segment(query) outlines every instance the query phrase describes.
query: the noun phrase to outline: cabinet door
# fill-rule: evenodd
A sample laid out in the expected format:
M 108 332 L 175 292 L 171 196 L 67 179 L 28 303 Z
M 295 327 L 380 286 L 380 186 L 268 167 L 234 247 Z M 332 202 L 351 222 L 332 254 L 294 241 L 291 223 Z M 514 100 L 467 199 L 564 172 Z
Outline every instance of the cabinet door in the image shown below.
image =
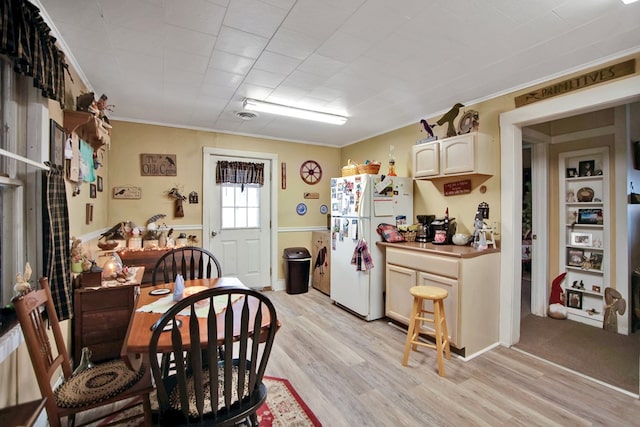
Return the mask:
M 414 177 L 419 177 L 434 176 L 440 174 L 440 163 L 439 142 L 430 142 L 416 145 L 412 147 L 413 153 L 413 169 Z
M 386 316 L 402 323 L 408 325 L 413 303 L 413 299 L 409 291 L 411 287 L 416 286 L 416 280 L 417 274 L 415 270 L 391 264 L 387 264 L 386 269 L 386 295 L 385 314 Z
M 448 296 L 444 299 L 445 314 L 448 332 L 450 340 L 450 344 L 461 349 L 461 343 L 459 342 L 458 325 L 459 321 L 458 302 L 458 282 L 455 280 L 423 272 L 418 272 L 417 283 L 421 286 L 433 286 L 444 289 L 448 292 Z M 424 301 L 424 308 L 433 312 L 433 304 L 429 301 Z M 426 329 L 432 329 L 427 326 Z
M 475 170 L 475 155 L 474 134 L 466 134 L 458 137 L 449 138 L 445 140 L 441 141 L 441 174 L 445 175 L 472 172 Z

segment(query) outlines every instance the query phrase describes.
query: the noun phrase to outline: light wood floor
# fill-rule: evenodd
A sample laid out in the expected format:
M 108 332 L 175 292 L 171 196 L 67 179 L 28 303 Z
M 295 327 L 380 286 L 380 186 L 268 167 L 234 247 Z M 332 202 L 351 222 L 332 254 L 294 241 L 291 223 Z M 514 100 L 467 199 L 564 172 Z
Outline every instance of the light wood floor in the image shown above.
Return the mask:
M 333 305 L 327 296 L 311 288 L 307 294 L 290 295 L 283 291 L 267 293 L 277 308 L 282 327 L 278 333 L 266 375 L 287 378 L 324 426 L 471 426 L 475 425 L 508 426 L 587 426 L 638 425 L 640 417 L 640 400 L 617 392 L 508 348 L 499 347 L 466 363 L 455 357 L 445 363 L 446 378 L 438 377 L 435 350 L 422 348 L 411 354 L 408 368 L 401 365 L 406 332 L 383 321 L 366 322 Z

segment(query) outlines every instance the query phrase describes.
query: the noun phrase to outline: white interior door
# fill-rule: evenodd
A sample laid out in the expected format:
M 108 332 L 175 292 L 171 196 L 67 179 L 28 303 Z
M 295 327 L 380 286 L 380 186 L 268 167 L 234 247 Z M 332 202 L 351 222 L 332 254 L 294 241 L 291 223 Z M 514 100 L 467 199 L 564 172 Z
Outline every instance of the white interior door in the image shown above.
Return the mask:
M 271 271 L 272 247 L 271 218 L 272 211 L 271 188 L 272 158 L 255 157 L 260 153 L 251 153 L 254 157 L 246 157 L 242 155 L 233 156 L 224 154 L 205 153 L 203 174 L 205 181 L 203 188 L 203 241 L 208 242 L 208 248 L 221 262 L 223 276 L 238 277 L 242 283 L 252 288 L 263 288 L 272 284 Z M 265 184 L 261 186 L 257 184 L 250 184 L 216 183 L 216 166 L 219 161 L 232 161 L 264 163 Z

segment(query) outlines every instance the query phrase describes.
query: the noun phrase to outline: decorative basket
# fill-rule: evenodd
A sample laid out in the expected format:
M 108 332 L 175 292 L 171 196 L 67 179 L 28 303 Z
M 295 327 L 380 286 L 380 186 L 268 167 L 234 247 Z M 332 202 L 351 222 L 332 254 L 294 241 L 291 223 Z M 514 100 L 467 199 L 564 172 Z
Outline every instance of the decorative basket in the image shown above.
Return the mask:
M 342 177 L 356 175 L 358 172 L 358 166 L 349 159 L 348 162 L 347 166 L 342 167 L 341 172 L 342 170 Z
M 401 231 L 401 233 L 406 241 L 409 242 L 414 242 L 416 238 L 416 234 L 418 234 L 414 231 Z
M 362 174 L 377 174 L 380 168 L 380 163 L 371 163 L 367 164 L 361 164 L 357 165 L 357 173 Z

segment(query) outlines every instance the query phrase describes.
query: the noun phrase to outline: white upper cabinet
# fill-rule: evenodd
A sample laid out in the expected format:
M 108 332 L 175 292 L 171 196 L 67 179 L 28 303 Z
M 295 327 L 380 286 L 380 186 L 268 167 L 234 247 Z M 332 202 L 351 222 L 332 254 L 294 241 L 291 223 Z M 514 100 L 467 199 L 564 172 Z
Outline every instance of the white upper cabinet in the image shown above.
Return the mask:
M 494 150 L 491 135 L 473 132 L 466 134 L 412 146 L 413 154 L 413 164 L 414 178 L 428 179 L 464 175 L 493 175 L 493 156 Z

